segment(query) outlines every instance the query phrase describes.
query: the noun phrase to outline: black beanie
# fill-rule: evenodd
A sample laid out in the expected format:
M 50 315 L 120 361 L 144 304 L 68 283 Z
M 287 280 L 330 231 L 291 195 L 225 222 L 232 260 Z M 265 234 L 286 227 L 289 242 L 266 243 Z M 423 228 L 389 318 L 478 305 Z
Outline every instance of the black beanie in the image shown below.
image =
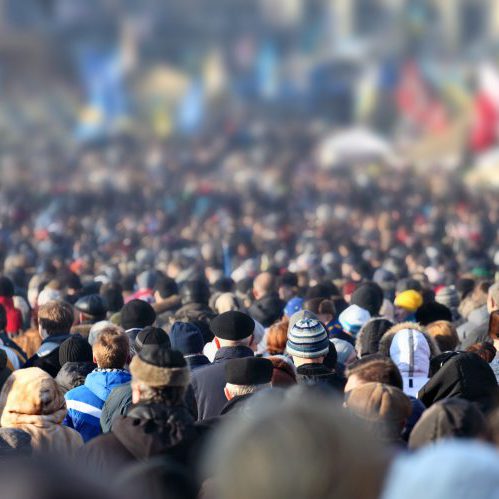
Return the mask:
M 367 282 L 362 284 L 353 292 L 350 303 L 358 306 L 368 311 L 373 317 L 378 315 L 383 302 L 384 294 L 382 289 L 376 282 Z
M 142 300 L 134 299 L 127 303 L 120 312 L 121 322 L 121 326 L 126 330 L 137 328 L 143 328 L 152 325 L 156 319 L 156 313 L 150 304 Z
M 93 360 L 92 348 L 88 341 L 78 334 L 73 334 L 61 344 L 59 350 L 59 362 L 61 367 L 68 362 L 92 362 Z
M 446 306 L 436 302 L 429 302 L 424 304 L 416 311 L 415 315 L 416 321 L 425 326 L 433 322 L 440 320 L 451 322 L 453 319 L 451 310 Z
M 210 328 L 216 337 L 227 340 L 231 340 L 235 341 L 244 339 L 252 335 L 255 327 L 255 321 L 248 315 L 238 311 L 229 311 L 216 316 L 210 323 Z
M 138 333 L 135 339 L 135 346 L 137 352 L 141 350 L 145 345 L 163 345 L 167 348 L 171 348 L 171 344 L 170 339 L 168 335 L 163 329 L 156 327 L 151 326 L 147 326 Z

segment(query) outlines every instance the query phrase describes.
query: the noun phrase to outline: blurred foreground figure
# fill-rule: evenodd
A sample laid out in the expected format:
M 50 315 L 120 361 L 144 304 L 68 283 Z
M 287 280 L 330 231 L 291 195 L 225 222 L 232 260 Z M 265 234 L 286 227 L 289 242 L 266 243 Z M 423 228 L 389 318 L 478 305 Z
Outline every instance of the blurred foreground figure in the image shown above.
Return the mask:
M 383 481 L 385 465 L 381 447 L 360 427 L 358 422 L 343 412 L 342 408 L 325 399 L 297 390 L 294 395 L 291 391 L 288 397 L 278 404 L 273 396 L 258 399 L 259 404 L 250 417 L 234 419 L 217 434 L 209 450 L 207 471 L 213 481 L 207 481 L 205 491 L 208 498 L 231 499 L 298 499 L 309 498 L 320 499 L 333 498 L 352 499 L 357 498 L 370 499 L 378 498 Z

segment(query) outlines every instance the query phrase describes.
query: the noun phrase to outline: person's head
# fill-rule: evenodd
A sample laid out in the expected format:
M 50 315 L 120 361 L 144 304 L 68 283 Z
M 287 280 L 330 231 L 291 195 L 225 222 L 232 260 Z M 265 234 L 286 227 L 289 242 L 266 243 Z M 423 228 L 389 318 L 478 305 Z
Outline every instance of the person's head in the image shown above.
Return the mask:
M 96 339 L 92 347 L 94 363 L 100 368 L 107 369 L 123 369 L 129 357 L 129 340 L 123 329 L 116 326 L 108 326 L 102 330 Z
M 92 348 L 88 341 L 80 335 L 76 334 L 71 336 L 61 343 L 59 350 L 59 363 L 61 367 L 68 362 L 92 362 L 93 359 Z
M 308 300 L 304 303 L 303 308 L 310 311 L 314 313 L 322 323 L 327 325 L 329 323 L 336 317 L 336 309 L 335 305 L 333 301 L 328 299 L 324 299 L 319 297 Z
M 229 311 L 237 310 L 241 311 L 244 310 L 244 306 L 235 293 L 230 292 L 222 293 L 215 298 L 212 308 L 216 313 L 223 313 Z
M 277 284 L 278 292 L 280 299 L 287 302 L 295 296 L 298 290 L 298 276 L 294 273 L 290 272 L 286 272 L 279 277 Z
M 383 440 L 396 441 L 400 439 L 402 431 L 412 411 L 412 407 L 409 397 L 399 388 L 386 384 L 375 382 L 371 382 L 360 385 L 347 392 L 345 399 L 345 404 L 348 409 L 367 423 L 367 426 L 373 430 L 377 436 Z
M 286 347 L 287 339 L 287 335 L 289 320 L 286 319 L 274 324 L 268 329 L 267 338 L 267 350 L 270 355 L 278 355 L 284 353 Z
M 359 358 L 377 353 L 379 348 L 379 343 L 384 334 L 392 327 L 394 326 L 393 322 L 383 317 L 373 317 L 363 325 L 357 335 L 355 343 L 355 348 Z
M 384 296 L 382 288 L 376 282 L 367 282 L 360 285 L 352 294 L 350 302 L 352 305 L 356 305 L 368 311 L 372 317 L 379 315 L 379 312 L 382 305 Z
M 499 282 L 494 283 L 496 284 L 491 285 L 489 289 L 488 288 L 487 301 L 487 309 L 489 313 L 491 313 L 497 310 L 499 310 Z
M 356 336 L 364 324 L 368 322 L 371 317 L 368 311 L 362 308 L 357 305 L 349 305 L 339 316 L 339 321 L 344 331 L 352 336 Z
M 180 289 L 180 293 L 182 305 L 186 305 L 190 303 L 199 303 L 204 305 L 208 305 L 210 296 L 210 292 L 209 287 L 206 281 L 202 280 L 194 280 L 183 283 Z
M 155 284 L 154 291 L 154 297 L 156 302 L 160 302 L 179 294 L 178 286 L 175 280 L 169 277 L 162 275 L 160 275 Z
M 288 331 L 288 337 L 286 347 L 287 353 L 292 356 L 295 367 L 305 364 L 314 363 L 322 364 L 329 351 L 329 342 L 327 332 L 323 325 L 317 320 L 309 318 L 304 318 L 296 322 Z
M 132 400 L 134 404 L 158 403 L 171 406 L 183 404 L 185 392 L 190 382 L 190 371 L 181 352 L 169 348 L 164 345 L 146 345 L 141 350 L 132 360 L 130 364 L 130 371 L 132 378 Z
M 258 300 L 262 298 L 266 295 L 274 291 L 275 291 L 276 281 L 274 275 L 268 272 L 263 272 L 256 277 L 253 283 L 253 294 L 256 300 Z
M 280 392 L 260 393 L 252 397 L 248 403 L 255 401 L 259 403 L 253 417 L 234 419 L 225 423 L 215 435 L 205 457 L 206 475 L 214 478 L 215 489 L 213 496 L 222 499 L 250 499 L 271 497 L 275 499 L 305 498 L 324 499 L 335 497 L 346 499 L 374 499 L 379 497 L 385 472 L 385 460 L 383 451 L 373 437 L 363 429 L 359 422 L 345 414 L 344 410 L 332 401 L 292 387 L 286 392 L 287 396 L 280 402 L 274 399 Z M 331 459 L 331 455 L 341 456 L 341 459 Z
M 295 313 L 301 310 L 302 310 L 303 306 L 304 306 L 304 302 L 303 298 L 295 296 L 288 301 L 284 309 L 284 315 L 288 318 L 292 316 Z
M 403 381 L 399 369 L 391 359 L 385 356 L 378 354 L 373 354 L 362 358 L 354 362 L 347 367 L 345 374 L 347 378 L 347 382 L 345 386 L 345 393 L 357 387 L 367 383 L 374 382 L 381 383 L 403 389 Z
M 181 352 L 184 356 L 186 355 L 201 354 L 204 346 L 203 336 L 199 327 L 195 323 L 181 322 L 175 322 L 172 326 L 168 334 L 171 344 L 171 348 Z
M 421 293 L 412 289 L 409 289 L 398 294 L 394 300 L 395 310 L 395 314 L 397 321 L 401 322 L 411 315 L 415 313 L 419 307 L 423 304 L 423 297 Z
M 434 322 L 439 321 L 443 321 L 452 322 L 453 318 L 451 310 L 443 304 L 432 301 L 429 302 L 425 303 L 415 312 L 415 320 L 422 325 L 425 326 Z
M 473 344 L 466 348 L 466 351 L 475 353 L 488 363 L 492 362 L 496 355 L 497 351 L 494 345 L 490 343 L 486 342 L 478 343 Z
M 82 297 L 76 302 L 74 306 L 78 316 L 78 322 L 81 324 L 93 324 L 106 319 L 107 309 L 103 298 L 97 294 L 91 294 Z
M 221 347 L 227 347 L 241 345 L 248 346 L 252 343 L 252 338 L 255 328 L 255 321 L 247 314 L 237 311 L 229 311 L 219 315 L 210 321 L 210 328 L 216 338 L 217 341 Z
M 43 339 L 49 336 L 54 336 L 68 334 L 74 321 L 74 315 L 72 306 L 66 302 L 60 301 L 51 301 L 41 306 L 38 311 L 38 322 L 40 335 Z
M 145 326 L 136 336 L 134 342 L 134 350 L 136 354 L 146 345 L 163 345 L 168 348 L 171 348 L 170 338 L 166 332 L 161 328 L 156 327 L 152 326 Z
M 442 352 L 449 351 L 454 351 L 457 347 L 459 343 L 459 339 L 456 327 L 451 322 L 444 320 L 438 320 L 427 325 L 426 329 L 429 335 L 433 337 Z
M 142 329 L 153 324 L 156 319 L 156 314 L 152 306 L 148 303 L 142 300 L 134 299 L 126 303 L 122 310 L 120 315 L 121 325 L 126 332 L 132 329 Z
M 489 320 L 488 331 L 488 337 L 495 341 L 495 340 L 499 340 L 499 310 L 494 310 L 496 311 L 491 312 Z
M 224 389 L 225 397 L 229 400 L 237 396 L 249 395 L 255 393 L 260 390 L 270 387 L 273 373 L 273 365 L 271 361 L 265 358 L 253 357 L 247 357 L 245 358 L 234 359 L 228 360 L 225 364 L 225 374 L 226 384 Z
M 5 297 L 12 297 L 14 294 L 14 286 L 12 282 L 8 277 L 4 276 L 0 276 L 0 296 Z
M 119 312 L 122 308 L 124 304 L 123 293 L 123 289 L 121 285 L 117 282 L 110 282 L 102 285 L 99 292 L 100 295 L 103 299 L 108 312 L 113 313 Z

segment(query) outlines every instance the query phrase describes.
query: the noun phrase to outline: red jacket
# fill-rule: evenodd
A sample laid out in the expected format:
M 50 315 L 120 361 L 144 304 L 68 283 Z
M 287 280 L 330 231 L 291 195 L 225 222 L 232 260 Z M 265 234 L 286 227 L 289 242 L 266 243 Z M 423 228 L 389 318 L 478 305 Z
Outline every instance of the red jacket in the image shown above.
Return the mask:
M 0 304 L 5 308 L 7 319 L 7 323 L 5 329 L 7 333 L 12 334 L 17 333 L 21 330 L 22 326 L 22 315 L 19 309 L 15 308 L 12 297 L 0 296 Z

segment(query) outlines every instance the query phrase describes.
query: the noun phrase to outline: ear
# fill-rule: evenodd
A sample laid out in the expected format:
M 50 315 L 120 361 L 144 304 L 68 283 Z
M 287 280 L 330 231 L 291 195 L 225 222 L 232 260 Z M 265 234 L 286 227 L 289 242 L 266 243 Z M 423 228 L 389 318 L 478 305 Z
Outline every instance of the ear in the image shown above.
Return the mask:
M 97 365 L 98 365 L 95 355 L 93 355 L 93 363 Z
M 227 400 L 229 401 L 233 398 L 232 397 L 229 391 L 225 386 L 224 388 L 224 393 Z

